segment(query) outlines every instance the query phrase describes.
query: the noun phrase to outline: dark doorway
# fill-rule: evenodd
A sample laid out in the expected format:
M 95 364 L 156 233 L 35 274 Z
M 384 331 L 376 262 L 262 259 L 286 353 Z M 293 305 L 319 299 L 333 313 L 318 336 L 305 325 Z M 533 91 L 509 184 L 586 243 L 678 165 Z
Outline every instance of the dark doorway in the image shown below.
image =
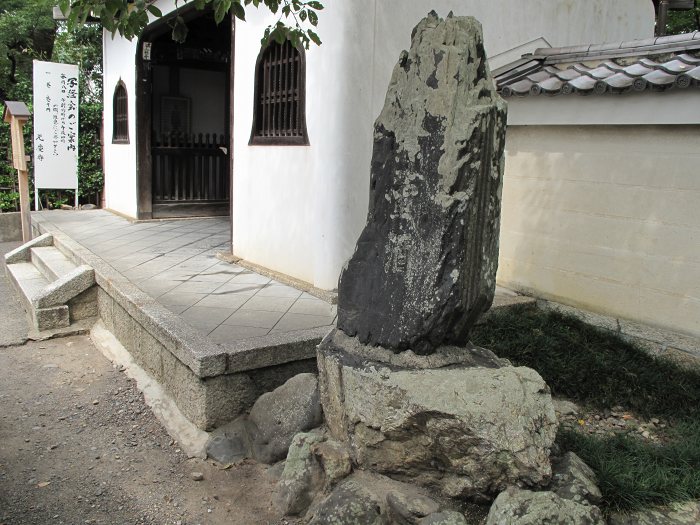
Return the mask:
M 231 147 L 230 133 L 232 20 L 228 17 L 217 26 L 212 11 L 189 9 L 183 14 L 189 30 L 184 44 L 172 41 L 169 19 L 165 18 L 148 29 L 140 41 L 137 70 L 139 89 L 137 102 L 139 219 L 228 215 L 230 211 Z

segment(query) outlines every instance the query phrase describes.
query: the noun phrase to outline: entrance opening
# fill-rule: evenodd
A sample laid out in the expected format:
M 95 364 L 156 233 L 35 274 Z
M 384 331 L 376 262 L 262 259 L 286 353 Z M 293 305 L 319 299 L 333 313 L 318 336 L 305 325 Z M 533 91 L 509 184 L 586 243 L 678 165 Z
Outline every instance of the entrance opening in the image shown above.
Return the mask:
M 185 14 L 189 31 L 185 43 L 178 43 L 172 40 L 170 28 L 167 24 L 153 29 L 141 42 L 142 86 L 141 94 L 145 99 L 140 106 L 145 118 L 139 124 L 144 140 L 139 147 L 140 158 L 139 167 L 140 218 L 158 218 L 229 215 L 230 201 L 230 125 L 231 19 L 227 18 L 217 25 L 212 11 L 189 10 Z

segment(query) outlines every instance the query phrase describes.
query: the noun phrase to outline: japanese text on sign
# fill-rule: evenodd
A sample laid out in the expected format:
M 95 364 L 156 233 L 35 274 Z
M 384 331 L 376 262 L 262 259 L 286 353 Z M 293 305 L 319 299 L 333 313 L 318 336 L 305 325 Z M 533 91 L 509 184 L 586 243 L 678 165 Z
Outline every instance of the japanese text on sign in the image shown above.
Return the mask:
M 79 94 L 78 79 L 78 66 L 74 65 L 45 62 L 34 60 L 34 168 L 35 184 L 37 188 L 48 189 L 76 189 L 78 184 L 77 170 L 78 154 L 78 98 Z

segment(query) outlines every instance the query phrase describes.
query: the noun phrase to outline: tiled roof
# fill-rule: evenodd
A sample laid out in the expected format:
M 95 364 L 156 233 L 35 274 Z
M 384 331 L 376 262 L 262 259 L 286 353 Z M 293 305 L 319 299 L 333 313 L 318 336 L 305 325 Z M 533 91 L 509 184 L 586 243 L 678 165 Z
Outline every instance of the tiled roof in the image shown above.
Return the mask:
M 637 92 L 646 90 L 659 91 L 700 87 L 700 30 L 693 33 L 611 44 L 539 49 L 512 64 L 500 68 L 494 72 L 499 92 L 505 97 L 514 96 L 576 94 L 584 95 L 595 94 Z

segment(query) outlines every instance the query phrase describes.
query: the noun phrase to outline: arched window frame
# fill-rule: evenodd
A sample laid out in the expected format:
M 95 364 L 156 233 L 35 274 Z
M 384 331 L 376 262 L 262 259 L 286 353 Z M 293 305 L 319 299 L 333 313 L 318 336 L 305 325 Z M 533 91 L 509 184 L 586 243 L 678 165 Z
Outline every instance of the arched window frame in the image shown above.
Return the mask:
M 112 144 L 129 144 L 129 131 L 128 92 L 125 83 L 120 79 L 115 88 L 113 96 L 113 109 L 112 118 L 113 122 L 112 131 Z M 123 93 L 123 97 L 119 95 Z
M 253 120 L 249 145 L 271 145 L 308 146 L 309 144 L 306 122 L 306 73 L 305 50 L 300 46 L 292 46 L 290 40 L 281 45 L 273 41 L 261 50 L 256 61 L 255 72 Z M 295 96 L 298 110 L 297 121 L 294 127 L 289 126 L 285 129 L 271 121 L 268 113 L 270 106 L 265 104 L 266 90 L 270 89 L 271 76 L 278 73 L 284 78 L 289 79 L 289 69 L 276 73 L 265 69 L 272 66 L 271 62 L 287 60 L 291 57 L 285 56 L 291 48 L 298 58 L 297 83 Z M 277 48 L 280 53 L 279 58 L 270 59 L 269 55 L 274 53 Z M 285 105 L 280 107 L 281 112 L 288 111 L 289 106 Z

